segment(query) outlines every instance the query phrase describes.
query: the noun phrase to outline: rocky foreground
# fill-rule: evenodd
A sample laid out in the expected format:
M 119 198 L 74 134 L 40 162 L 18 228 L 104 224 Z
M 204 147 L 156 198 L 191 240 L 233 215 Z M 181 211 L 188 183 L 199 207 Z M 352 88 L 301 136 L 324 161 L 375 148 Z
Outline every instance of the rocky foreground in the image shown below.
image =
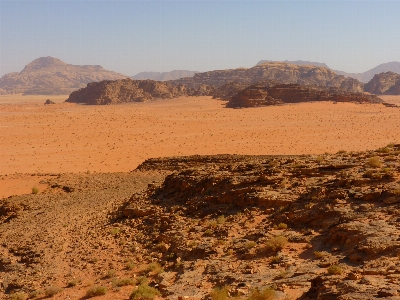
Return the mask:
M 149 159 L 131 173 L 87 174 L 41 174 L 48 188 L 42 191 L 32 190 L 34 194 L 9 197 L 0 201 L 0 294 L 11 299 L 54 297 L 58 299 L 82 299 L 100 295 L 109 299 L 138 299 L 144 290 L 167 299 L 225 299 L 229 297 L 256 299 L 257 294 L 263 293 L 266 299 L 400 299 L 400 144 L 391 144 L 375 151 L 359 152 L 341 152 L 334 154 L 291 156 L 249 156 L 227 155 Z

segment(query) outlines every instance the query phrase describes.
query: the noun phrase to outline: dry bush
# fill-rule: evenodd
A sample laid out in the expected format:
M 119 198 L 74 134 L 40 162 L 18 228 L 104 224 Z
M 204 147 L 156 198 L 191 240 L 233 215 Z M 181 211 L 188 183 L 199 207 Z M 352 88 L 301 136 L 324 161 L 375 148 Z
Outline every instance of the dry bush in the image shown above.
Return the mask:
M 328 268 L 328 274 L 333 275 L 339 275 L 343 273 L 343 271 L 341 267 L 337 265 L 333 265 Z
M 8 298 L 11 300 L 23 300 L 27 299 L 27 295 L 25 293 L 19 292 L 14 293 L 10 294 Z
M 278 229 L 283 230 L 288 228 L 286 227 L 288 227 L 286 223 L 279 223 L 277 226 Z
M 132 292 L 129 299 L 134 300 L 151 300 L 155 298 L 156 296 L 160 296 L 161 295 L 159 291 L 156 289 L 147 285 L 148 284 L 141 284 Z
M 224 300 L 228 299 L 228 290 L 227 286 L 222 286 L 224 287 L 218 287 L 214 288 L 210 294 L 211 300 Z
M 61 287 L 55 286 L 51 286 L 46 289 L 45 290 L 45 296 L 48 297 L 52 297 L 57 294 L 61 292 L 63 289 Z
M 266 242 L 266 250 L 268 251 L 277 252 L 283 249 L 285 245 L 286 245 L 288 241 L 286 237 L 282 236 L 275 236 Z
M 368 164 L 372 167 L 377 168 L 381 167 L 382 164 L 379 158 L 380 157 L 375 156 L 370 158 L 369 157 Z
M 105 295 L 107 292 L 107 288 L 103 286 L 92 286 L 86 293 L 86 297 L 89 298 L 95 297 L 98 296 Z
M 32 188 L 32 194 L 38 194 L 39 193 L 39 189 L 35 186 L 33 187 Z
M 274 289 L 270 287 L 262 289 L 261 290 L 257 288 L 252 290 L 248 299 L 249 300 L 270 300 L 277 299 L 277 295 Z
M 131 278 L 124 278 L 120 279 L 113 279 L 112 281 L 112 285 L 115 287 L 119 287 L 131 285 L 135 285 L 135 280 Z

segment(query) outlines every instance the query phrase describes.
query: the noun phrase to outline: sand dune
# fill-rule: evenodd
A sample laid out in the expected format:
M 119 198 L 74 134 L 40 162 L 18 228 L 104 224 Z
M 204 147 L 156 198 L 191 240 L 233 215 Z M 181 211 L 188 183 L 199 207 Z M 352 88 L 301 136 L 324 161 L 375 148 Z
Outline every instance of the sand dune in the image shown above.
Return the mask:
M 214 100 L 209 97 L 192 97 L 110 106 L 89 106 L 61 103 L 67 97 L 31 96 L 14 96 L 12 105 L 10 96 L 1 96 L 0 101 L 1 150 L 0 159 L 0 174 L 30 173 L 81 172 L 92 171 L 100 172 L 131 171 L 147 158 L 182 155 L 205 154 L 302 154 L 375 149 L 391 142 L 400 141 L 400 108 L 387 108 L 382 105 L 359 105 L 348 103 L 309 103 L 246 109 L 224 109 L 225 102 Z M 386 96 L 385 101 L 400 103 L 400 96 Z M 59 103 L 52 105 L 42 105 L 47 98 Z

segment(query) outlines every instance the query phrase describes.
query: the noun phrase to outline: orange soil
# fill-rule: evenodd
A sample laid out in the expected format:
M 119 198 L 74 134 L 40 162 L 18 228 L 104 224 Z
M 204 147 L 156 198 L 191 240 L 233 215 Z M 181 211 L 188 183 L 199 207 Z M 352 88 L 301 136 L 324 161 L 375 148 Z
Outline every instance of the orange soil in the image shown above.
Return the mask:
M 0 175 L 19 173 L 48 173 L 96 171 L 100 172 L 129 171 L 134 169 L 147 158 L 155 157 L 203 154 L 315 154 L 342 150 L 355 151 L 379 148 L 391 142 L 400 142 L 400 109 L 375 105 L 343 103 L 334 104 L 330 102 L 294 104 L 281 106 L 243 109 L 224 109 L 225 102 L 205 97 L 192 97 L 110 106 L 90 106 L 62 103 L 68 96 L 32 96 L 8 95 L 0 97 Z M 0 176 L 0 197 L 8 196 L 16 193 L 15 182 L 10 182 L 10 176 Z M 400 96 L 383 96 L 385 101 L 400 104 Z M 23 192 L 30 192 L 32 185 L 40 183 L 38 178 L 35 182 L 29 181 Z M 49 98 L 58 103 L 53 105 L 43 105 L 44 101 Z

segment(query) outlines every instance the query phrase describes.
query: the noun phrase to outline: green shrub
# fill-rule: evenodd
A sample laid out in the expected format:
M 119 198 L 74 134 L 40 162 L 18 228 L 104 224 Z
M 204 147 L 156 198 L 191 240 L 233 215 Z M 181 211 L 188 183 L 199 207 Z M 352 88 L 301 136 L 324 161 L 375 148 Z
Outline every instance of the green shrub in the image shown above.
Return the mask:
M 155 298 L 156 296 L 160 296 L 161 295 L 159 291 L 156 289 L 147 285 L 148 284 L 141 284 L 132 292 L 129 299 L 134 300 L 151 300 Z
M 98 296 L 105 295 L 107 292 L 107 288 L 103 286 L 92 286 L 86 293 L 86 297 L 89 298 L 95 297 Z
M 261 290 L 257 288 L 252 290 L 248 299 L 249 300 L 272 300 L 278 298 L 274 289 L 270 287 L 267 288 L 261 289 Z
M 218 287 L 214 288 L 210 294 L 211 300 L 224 300 L 228 299 L 228 288 L 225 286 L 221 287 Z
M 51 286 L 46 289 L 45 290 L 45 296 L 48 297 L 52 297 L 57 294 L 61 292 L 63 289 L 61 287 L 55 286 Z
M 328 274 L 333 275 L 339 275 L 343 273 L 343 271 L 341 267 L 337 265 L 333 265 L 328 268 Z
M 147 271 L 154 274 L 159 274 L 163 272 L 164 272 L 164 271 L 160 264 L 156 262 L 155 262 L 153 263 L 152 263 L 148 266 Z
M 32 188 L 32 194 L 38 194 L 39 193 L 39 189 L 35 186 L 33 187 Z

